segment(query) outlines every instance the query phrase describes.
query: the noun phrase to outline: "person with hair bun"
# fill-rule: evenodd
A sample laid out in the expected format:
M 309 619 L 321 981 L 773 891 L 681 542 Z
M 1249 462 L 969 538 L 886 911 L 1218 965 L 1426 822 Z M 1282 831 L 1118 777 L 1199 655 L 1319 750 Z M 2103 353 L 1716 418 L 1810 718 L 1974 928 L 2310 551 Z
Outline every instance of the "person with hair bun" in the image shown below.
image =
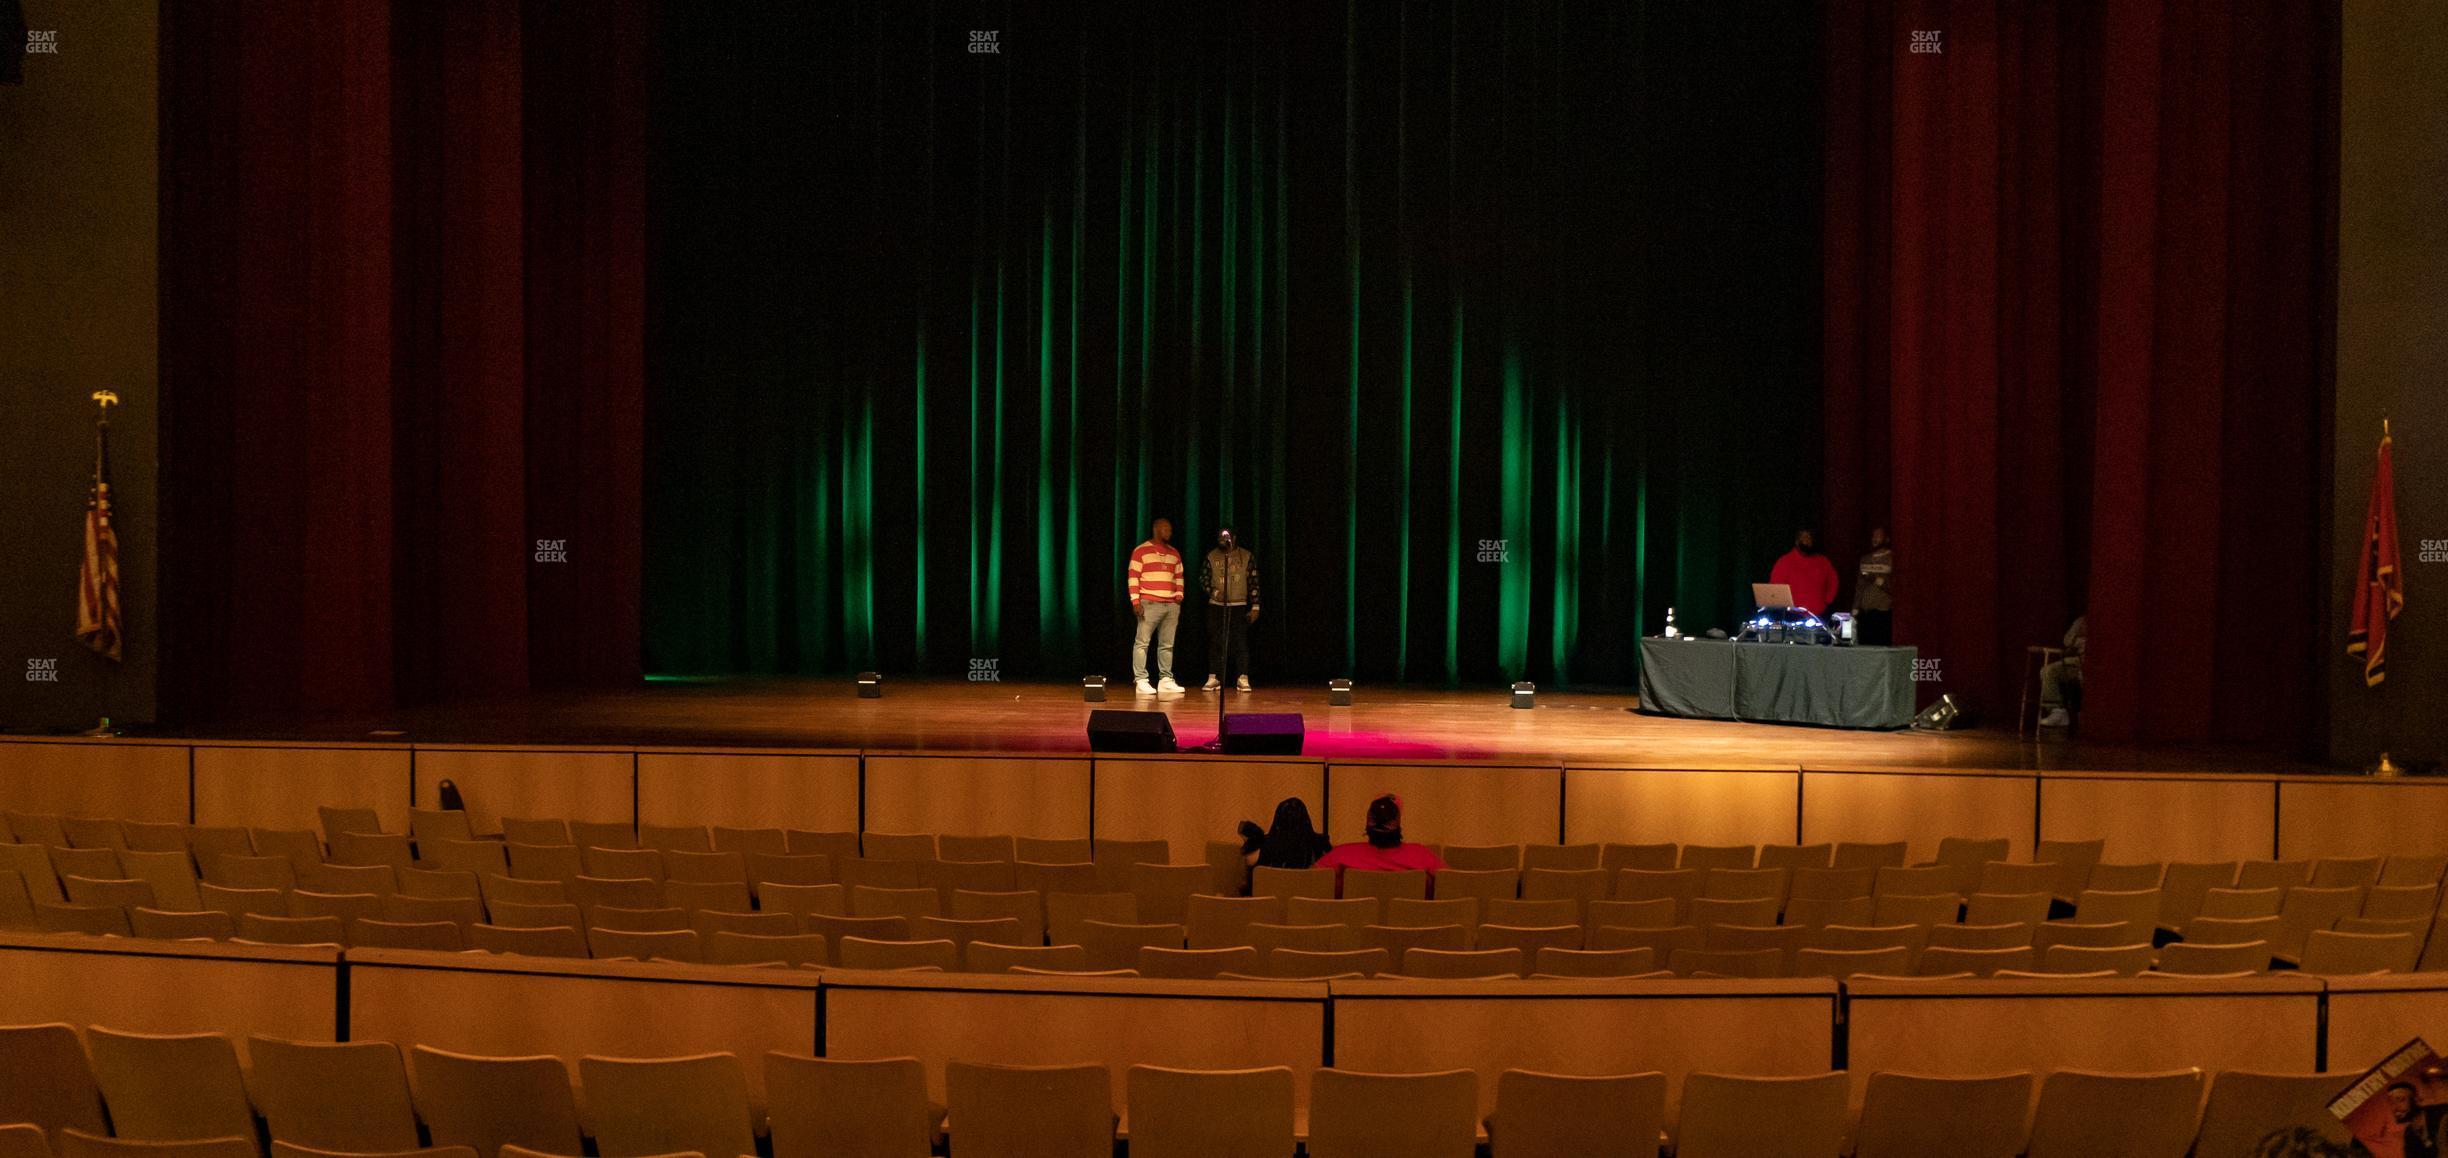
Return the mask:
M 1440 871 L 1448 867 L 1435 852 L 1420 844 L 1406 842 L 1403 838 L 1402 807 L 1399 798 L 1390 793 L 1378 796 L 1367 808 L 1364 841 L 1338 845 L 1317 861 L 1315 866 L 1370 871 Z

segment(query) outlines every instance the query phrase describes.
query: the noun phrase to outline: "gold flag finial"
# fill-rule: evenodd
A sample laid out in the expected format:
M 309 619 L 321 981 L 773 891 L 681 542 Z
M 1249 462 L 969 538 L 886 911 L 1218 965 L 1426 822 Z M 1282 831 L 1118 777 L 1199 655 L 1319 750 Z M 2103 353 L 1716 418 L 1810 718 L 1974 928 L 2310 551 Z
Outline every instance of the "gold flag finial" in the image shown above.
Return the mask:
M 106 412 L 112 406 L 120 404 L 119 396 L 115 392 L 107 390 L 100 390 L 94 392 L 90 397 L 97 402 L 101 409 Z

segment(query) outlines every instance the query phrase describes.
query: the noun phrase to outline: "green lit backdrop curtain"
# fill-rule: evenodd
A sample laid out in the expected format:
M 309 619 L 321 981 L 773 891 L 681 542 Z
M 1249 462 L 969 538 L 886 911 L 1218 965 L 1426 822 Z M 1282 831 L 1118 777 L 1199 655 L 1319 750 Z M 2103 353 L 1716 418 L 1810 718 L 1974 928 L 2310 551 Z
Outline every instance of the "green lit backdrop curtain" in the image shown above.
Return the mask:
M 967 672 L 989 662 L 1005 678 L 1124 671 L 1129 640 L 1123 561 L 1155 515 L 1170 516 L 1191 565 L 1225 523 L 1258 555 L 1266 611 L 1252 639 L 1257 678 L 1631 684 L 1638 633 L 1656 630 L 1670 604 L 1688 629 L 1730 622 L 1818 496 L 1816 22 L 1766 7 L 1627 3 L 1257 3 L 1212 5 L 672 4 L 659 14 L 650 160 L 645 642 L 650 673 Z M 1194 600 L 1183 621 L 1179 673 L 1205 674 L 1204 620 Z

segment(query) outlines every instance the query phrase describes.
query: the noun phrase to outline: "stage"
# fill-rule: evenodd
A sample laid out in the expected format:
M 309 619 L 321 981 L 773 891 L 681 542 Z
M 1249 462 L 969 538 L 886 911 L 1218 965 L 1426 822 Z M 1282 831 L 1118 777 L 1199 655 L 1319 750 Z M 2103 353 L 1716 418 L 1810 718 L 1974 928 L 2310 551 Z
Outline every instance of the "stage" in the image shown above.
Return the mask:
M 888 679 L 881 699 L 859 699 L 849 678 L 653 679 L 635 688 L 461 701 L 403 710 L 384 716 L 260 722 L 178 734 L 200 739 L 792 748 L 911 752 L 1085 752 L 1087 715 L 1095 708 L 1165 710 L 1184 750 L 1206 743 L 1216 735 L 1217 696 L 1195 689 L 1177 698 L 1139 699 L 1121 681 L 1108 686 L 1105 704 L 1086 704 L 1076 683 Z M 1636 694 L 1599 691 L 1539 692 L 1535 709 L 1512 709 L 1506 688 L 1358 687 L 1351 707 L 1329 707 L 1325 687 L 1262 686 L 1253 693 L 1224 692 L 1226 711 L 1299 712 L 1307 723 L 1307 756 L 1724 768 L 1803 765 L 1902 768 L 2268 773 L 2320 771 L 2282 753 L 2223 747 L 2018 741 L 2009 730 L 1977 729 L 1950 733 L 1882 732 L 1658 717 L 1639 713 Z

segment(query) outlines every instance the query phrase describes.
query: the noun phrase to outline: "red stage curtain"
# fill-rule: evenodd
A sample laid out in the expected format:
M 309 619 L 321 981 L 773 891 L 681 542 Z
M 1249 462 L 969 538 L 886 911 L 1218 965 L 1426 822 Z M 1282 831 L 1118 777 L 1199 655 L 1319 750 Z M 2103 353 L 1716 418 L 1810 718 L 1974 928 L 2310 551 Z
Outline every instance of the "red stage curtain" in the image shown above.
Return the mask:
M 2090 613 L 2084 728 L 2093 737 L 2304 742 L 2315 719 L 2322 426 L 2330 378 L 2337 26 L 2334 2 L 2147 0 L 2103 6 L 1845 0 L 1827 9 L 1825 222 L 1826 516 L 1836 549 L 1849 555 L 1873 525 L 1889 525 L 1898 542 L 1898 636 L 1938 662 L 1937 684 L 2000 716 L 2015 705 L 2026 644 L 2055 642 L 2074 613 Z M 1938 52 L 1913 52 L 1915 32 L 1937 32 Z
M 164 6 L 162 106 L 163 203 L 164 711 L 176 722 L 269 717 L 300 711 L 379 711 L 399 701 L 636 678 L 642 155 L 642 5 L 578 8 L 536 0 L 271 6 L 201 1 Z M 567 536 L 571 563 L 533 563 L 535 538 Z

